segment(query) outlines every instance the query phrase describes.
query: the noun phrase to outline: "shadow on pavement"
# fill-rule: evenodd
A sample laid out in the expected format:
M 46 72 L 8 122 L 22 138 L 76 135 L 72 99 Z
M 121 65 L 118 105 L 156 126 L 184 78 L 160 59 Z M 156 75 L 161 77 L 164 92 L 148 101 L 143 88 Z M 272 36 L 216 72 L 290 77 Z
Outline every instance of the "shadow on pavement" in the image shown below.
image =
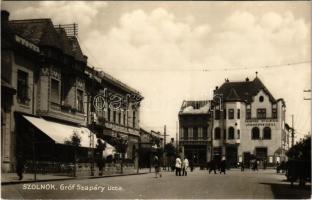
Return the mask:
M 291 186 L 289 182 L 288 184 L 282 183 L 259 183 L 261 184 L 270 185 L 275 199 L 310 199 L 311 197 L 311 185 L 307 185 L 304 187 L 300 187 L 296 184 L 293 186 Z

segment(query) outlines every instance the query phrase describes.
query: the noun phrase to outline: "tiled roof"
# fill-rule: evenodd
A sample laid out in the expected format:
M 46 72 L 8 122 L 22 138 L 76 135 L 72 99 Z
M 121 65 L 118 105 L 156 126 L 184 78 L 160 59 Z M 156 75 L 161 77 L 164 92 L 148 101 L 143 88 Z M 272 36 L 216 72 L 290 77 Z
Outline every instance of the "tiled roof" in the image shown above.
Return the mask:
M 51 20 L 52 19 L 30 19 L 28 20 L 13 20 L 9 21 L 9 25 L 12 30 L 17 34 L 39 46 L 47 46 L 56 48 L 64 52 L 64 54 L 75 57 L 76 59 L 81 61 L 85 61 L 84 56 L 80 48 L 77 38 L 73 37 L 68 37 L 64 29 L 60 28 L 55 28 Z
M 226 82 L 219 88 L 215 91 L 215 94 L 221 94 L 222 96 L 223 101 L 241 101 L 250 102 L 252 101 L 252 97 L 256 95 L 260 90 L 263 90 L 269 97 L 270 101 L 275 102 L 276 102 L 275 98 L 272 95 L 264 85 L 258 77 L 256 77 L 253 81 L 235 82 Z

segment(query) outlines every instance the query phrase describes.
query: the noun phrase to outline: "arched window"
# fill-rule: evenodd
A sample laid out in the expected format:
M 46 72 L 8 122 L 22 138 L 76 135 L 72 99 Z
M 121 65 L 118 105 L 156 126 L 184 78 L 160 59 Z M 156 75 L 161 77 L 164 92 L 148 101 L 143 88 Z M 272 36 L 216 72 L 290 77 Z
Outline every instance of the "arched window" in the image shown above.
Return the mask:
M 267 139 L 270 140 L 271 138 L 271 128 L 269 127 L 265 127 L 263 130 L 263 139 Z
M 253 129 L 252 127 L 252 139 L 260 139 L 260 132 L 258 127 L 254 127 Z
M 215 133 L 214 137 L 215 135 L 214 139 L 219 140 L 221 137 L 221 129 L 218 127 L 216 127 L 214 133 Z
M 234 139 L 234 128 L 233 127 L 229 127 L 228 130 L 228 139 Z

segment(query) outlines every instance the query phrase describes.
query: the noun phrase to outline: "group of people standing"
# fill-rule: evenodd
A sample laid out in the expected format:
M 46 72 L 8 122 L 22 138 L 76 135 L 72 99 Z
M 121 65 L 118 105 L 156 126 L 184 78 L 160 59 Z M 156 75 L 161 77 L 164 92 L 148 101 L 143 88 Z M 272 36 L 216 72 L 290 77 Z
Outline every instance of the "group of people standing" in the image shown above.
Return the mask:
M 182 172 L 182 176 L 187 176 L 187 171 L 189 167 L 189 162 L 187 158 L 185 156 L 184 159 L 181 160 L 180 156 L 177 156 L 175 166 L 176 172 L 176 176 L 181 176 L 181 170 Z

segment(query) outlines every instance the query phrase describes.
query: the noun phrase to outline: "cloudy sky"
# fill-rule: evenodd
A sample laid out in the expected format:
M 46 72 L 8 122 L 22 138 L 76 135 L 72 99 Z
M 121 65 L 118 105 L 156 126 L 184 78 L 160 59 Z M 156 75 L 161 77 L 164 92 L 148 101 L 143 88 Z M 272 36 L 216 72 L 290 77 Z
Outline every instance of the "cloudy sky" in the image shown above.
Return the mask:
M 310 2 L 289 1 L 285 2 L 175 2 L 157 2 L 153 1 L 143 2 L 131 2 L 127 1 L 115 2 L 94 1 L 90 2 L 64 2 L 56 1 L 22 2 L 18 1 L 9 2 L 3 1 L 2 8 L 11 12 L 10 19 L 41 18 L 51 18 L 54 24 L 78 23 L 79 29 L 79 39 L 84 52 L 89 58 L 89 64 L 105 71 L 140 91 L 145 98 L 142 103 L 141 116 L 141 125 L 148 129 L 161 130 L 165 123 L 171 136 L 175 136 L 176 130 L 177 115 L 183 100 L 211 98 L 214 87 L 223 83 L 226 77 L 231 81 L 238 81 L 243 80 L 247 77 L 254 79 L 256 70 L 260 78 L 271 92 L 275 98 L 284 98 L 287 106 L 287 113 L 286 120 L 291 123 L 291 114 L 295 115 L 295 127 L 298 133 L 297 140 L 310 130 L 311 116 L 310 101 L 304 101 L 303 97 L 310 97 L 309 93 L 304 94 L 303 90 L 311 88 L 311 63 L 293 64 L 311 60 L 311 20 Z M 264 68 L 273 65 L 285 65 L 280 67 Z

